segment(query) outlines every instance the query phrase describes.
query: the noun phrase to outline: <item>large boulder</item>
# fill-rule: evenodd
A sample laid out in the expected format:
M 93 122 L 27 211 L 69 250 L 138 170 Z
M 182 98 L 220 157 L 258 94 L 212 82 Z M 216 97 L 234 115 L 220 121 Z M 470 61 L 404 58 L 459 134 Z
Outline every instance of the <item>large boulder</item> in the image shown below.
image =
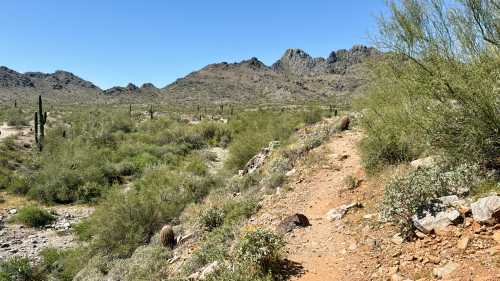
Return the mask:
M 485 224 L 493 224 L 496 222 L 500 221 L 500 196 L 493 195 L 495 196 L 491 196 L 479 199 L 479 200 L 471 204 L 472 213 L 474 220 L 480 223 Z
M 301 214 L 295 214 L 284 219 L 278 226 L 278 231 L 283 233 L 287 233 L 292 231 L 296 228 L 301 227 L 306 227 L 310 226 L 309 220 L 308 219 L 305 215 Z

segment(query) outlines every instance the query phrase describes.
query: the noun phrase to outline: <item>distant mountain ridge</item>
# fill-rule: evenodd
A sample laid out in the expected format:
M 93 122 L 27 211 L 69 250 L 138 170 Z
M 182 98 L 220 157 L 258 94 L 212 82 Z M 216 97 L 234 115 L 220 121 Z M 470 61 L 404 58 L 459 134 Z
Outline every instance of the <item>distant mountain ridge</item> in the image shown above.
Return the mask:
M 114 87 L 104 90 L 94 84 L 66 71 L 57 71 L 53 73 L 28 72 L 23 74 L 5 67 L 0 67 L 0 102 L 8 102 L 14 100 L 32 100 L 39 95 L 56 102 L 67 103 L 134 102 L 181 102 L 216 103 L 225 102 L 229 103 L 290 102 L 308 100 L 323 100 L 329 97 L 355 91 L 365 83 L 365 62 L 381 55 L 375 48 L 357 45 L 349 50 L 332 51 L 327 58 L 314 58 L 300 49 L 288 49 L 279 60 L 269 67 L 255 57 L 238 63 L 215 63 L 193 72 L 160 89 L 148 82 L 139 87 L 131 83 L 124 87 Z

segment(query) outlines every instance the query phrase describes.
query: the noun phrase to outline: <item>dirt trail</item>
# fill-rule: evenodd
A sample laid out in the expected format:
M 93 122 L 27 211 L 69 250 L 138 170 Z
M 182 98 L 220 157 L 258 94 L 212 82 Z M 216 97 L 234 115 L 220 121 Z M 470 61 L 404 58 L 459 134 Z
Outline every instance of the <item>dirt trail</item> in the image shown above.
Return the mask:
M 16 127 L 7 125 L 7 123 L 3 123 L 0 127 L 0 141 L 2 141 L 5 139 L 9 137 L 15 136 L 17 141 L 20 142 L 28 143 L 32 140 L 30 136 L 32 133 L 30 129 L 32 127 Z
M 351 271 L 353 265 L 370 262 L 364 257 L 357 257 L 345 254 L 349 251 L 353 251 L 360 247 L 356 237 L 344 231 L 344 223 L 328 221 L 325 216 L 328 211 L 344 204 L 367 201 L 368 194 L 359 191 L 353 196 L 348 196 L 344 180 L 348 176 L 354 176 L 359 179 L 364 178 L 364 172 L 361 167 L 359 155 L 356 150 L 356 146 L 361 137 L 360 132 L 350 131 L 334 137 L 325 145 L 318 152 L 326 162 L 306 176 L 299 174 L 291 185 L 293 190 L 282 194 L 279 199 L 267 200 L 263 209 L 266 211 L 253 221 L 257 224 L 270 223 L 274 225 L 287 215 L 298 213 L 306 215 L 311 223 L 311 227 L 297 230 L 287 237 L 288 247 L 288 258 L 301 272 L 298 277 L 293 277 L 292 280 L 366 280 L 367 273 L 361 268 Z M 364 184 L 361 183 L 357 190 L 362 190 Z M 305 171 L 299 167 L 299 171 Z
M 480 233 L 471 236 L 471 243 L 466 251 L 457 249 L 458 240 L 470 234 L 470 227 L 454 226 L 441 235 L 431 235 L 408 242 L 394 242 L 393 236 L 398 232 L 395 226 L 380 222 L 378 216 L 378 205 L 381 200 L 383 188 L 379 183 L 366 179 L 357 146 L 363 134 L 358 131 L 347 131 L 333 137 L 324 145 L 312 152 L 311 160 L 296 167 L 297 173 L 289 179 L 291 189 L 268 197 L 263 203 L 263 209 L 251 220 L 252 224 L 275 228 L 285 218 L 296 213 L 302 213 L 308 217 L 311 227 L 299 228 L 286 235 L 287 243 L 287 258 L 289 262 L 290 279 L 296 281 L 356 280 L 436 280 L 432 273 L 434 269 L 445 266 L 449 262 L 457 263 L 459 267 L 448 280 L 500 280 L 500 261 L 494 251 L 499 248 L 491 238 L 495 228 L 485 229 Z M 355 202 L 363 203 L 363 208 L 352 209 L 340 220 L 332 221 L 326 220 L 326 215 L 331 209 Z M 349 190 L 344 179 L 348 176 L 354 176 L 361 181 L 357 188 Z

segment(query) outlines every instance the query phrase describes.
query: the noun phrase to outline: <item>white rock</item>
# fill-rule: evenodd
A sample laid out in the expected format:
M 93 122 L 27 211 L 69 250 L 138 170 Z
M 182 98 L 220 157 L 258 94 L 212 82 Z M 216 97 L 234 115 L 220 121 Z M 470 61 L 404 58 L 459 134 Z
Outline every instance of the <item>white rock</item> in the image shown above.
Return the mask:
M 414 168 L 418 169 L 419 168 L 429 168 L 433 166 L 434 166 L 435 162 L 434 157 L 430 156 L 429 157 L 418 159 L 410 162 L 410 165 Z
M 14 208 L 14 209 L 9 210 L 9 214 L 13 215 L 17 213 L 17 209 Z
M 296 169 L 294 167 L 293 169 L 287 172 L 286 175 L 288 177 L 292 176 L 296 173 Z
M 420 218 L 415 214 L 412 219 L 415 227 L 424 233 L 429 233 L 437 229 L 443 229 L 457 221 L 460 217 L 460 213 L 456 210 L 453 209 L 439 212 L 435 215 L 429 214 L 431 213 L 426 213 L 426 217 Z
M 205 280 L 209 275 L 213 273 L 218 269 L 219 265 L 218 261 L 216 261 L 206 266 L 201 272 L 200 277 L 199 275 L 199 280 Z
M 356 207 L 360 207 L 362 205 L 360 204 L 356 202 L 357 203 L 346 204 L 348 205 L 343 205 L 337 208 L 331 209 L 325 216 L 325 217 L 328 221 L 332 221 L 339 220 L 346 214 L 349 209 Z
M 471 204 L 471 208 L 474 220 L 480 223 L 492 224 L 495 223 L 495 218 L 500 212 L 500 196 L 491 196 L 479 199 L 479 200 Z

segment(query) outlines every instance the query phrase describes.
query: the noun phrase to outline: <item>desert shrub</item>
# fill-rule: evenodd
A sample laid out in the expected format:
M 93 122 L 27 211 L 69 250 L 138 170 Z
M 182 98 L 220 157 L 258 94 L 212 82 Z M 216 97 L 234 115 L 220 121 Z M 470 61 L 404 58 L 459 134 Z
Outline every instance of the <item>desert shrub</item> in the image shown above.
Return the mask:
M 90 257 L 87 250 L 84 248 L 75 248 L 62 250 L 53 248 L 47 248 L 42 250 L 40 254 L 42 258 L 42 262 L 39 266 L 42 271 L 49 277 L 49 280 L 71 281 L 82 268 L 83 268 Z
M 41 275 L 33 268 L 30 262 L 27 258 L 17 257 L 12 257 L 6 260 L 0 261 L 0 281 L 36 281 L 43 280 Z
M 258 228 L 256 230 L 245 233 L 239 242 L 236 249 L 236 257 L 241 262 L 256 266 L 260 269 L 261 272 L 273 272 L 277 270 L 282 256 L 282 253 L 285 243 L 282 237 L 277 235 L 270 231 Z
M 302 115 L 303 121 L 306 125 L 309 125 L 314 124 L 322 120 L 323 114 L 323 112 L 321 108 L 319 107 L 315 107 L 311 108 L 308 108 L 310 109 L 304 111 Z
M 261 176 L 256 173 L 252 173 L 254 174 L 247 174 L 243 176 L 239 176 L 237 175 L 230 178 L 227 183 L 227 187 L 229 191 L 235 192 L 239 192 L 247 190 L 251 188 L 252 187 L 257 185 L 261 179 Z
M 268 175 L 266 179 L 267 183 L 267 186 L 271 188 L 276 188 L 281 186 L 286 180 L 286 175 L 282 172 L 272 172 L 272 173 Z
M 36 205 L 29 205 L 20 209 L 13 219 L 18 222 L 30 227 L 42 227 L 47 225 L 51 223 L 56 219 L 55 216 L 48 211 Z
M 383 132 L 375 130 L 370 130 L 369 135 L 362 140 L 360 144 L 363 165 L 369 173 L 374 173 L 378 171 L 383 167 L 387 165 L 394 165 L 415 159 L 421 151 L 417 148 L 411 147 L 413 146 L 409 140 L 395 136 L 388 132 L 384 136 Z
M 365 109 L 363 125 L 368 134 L 362 149 L 367 168 L 375 167 L 389 163 L 411 159 L 423 151 L 432 149 L 444 153 L 448 160 L 457 163 L 465 159 L 496 168 L 499 164 L 497 160 L 500 155 L 500 122 L 498 81 L 500 57 L 500 40 L 497 25 L 500 7 L 492 1 L 444 1 L 418 0 L 416 1 L 390 1 L 390 15 L 380 20 L 380 31 L 377 40 L 388 54 L 372 66 L 373 83 L 369 87 L 371 94 L 367 95 L 359 109 Z
M 471 195 L 472 195 L 476 198 L 486 195 L 490 193 L 495 193 L 499 194 L 500 192 L 500 183 L 498 180 L 490 179 L 486 179 L 473 186 L 471 190 Z
M 200 221 L 201 225 L 207 230 L 210 231 L 220 226 L 224 223 L 224 219 L 225 215 L 224 210 L 216 207 L 210 207 L 212 208 L 208 208 L 201 214 Z
M 212 262 L 224 260 L 225 258 L 229 257 L 229 252 L 231 245 L 235 238 L 235 234 L 233 229 L 229 226 L 225 225 L 215 229 L 207 234 L 203 239 L 200 248 L 192 254 L 191 258 L 186 265 L 185 271 L 190 272 L 194 272 L 198 269 Z
M 93 238 L 92 245 L 97 251 L 121 257 L 128 257 L 138 247 L 148 242 L 154 234 L 165 224 L 170 222 L 177 217 L 186 205 L 192 202 L 199 202 L 218 182 L 210 177 L 202 177 L 183 171 L 176 171 L 168 166 L 159 166 L 147 170 L 141 179 L 135 183 L 135 189 L 124 192 L 120 190 L 113 190 L 97 209 L 90 219 L 90 233 Z
M 7 125 L 12 126 L 18 127 L 27 126 L 29 125 L 29 122 L 26 116 L 21 109 L 12 109 L 8 111 L 7 120 L 6 118 Z
M 211 281 L 271 281 L 277 279 L 273 275 L 268 273 L 264 274 L 260 272 L 256 272 L 251 266 L 244 264 L 234 264 L 229 267 L 225 265 L 220 266 L 218 270 L 212 274 L 209 275 L 206 280 Z
M 454 168 L 436 166 L 431 168 L 419 169 L 411 171 L 407 174 L 403 175 L 397 175 L 385 186 L 384 197 L 382 203 L 382 217 L 399 225 L 404 234 L 408 234 L 413 227 L 412 222 L 412 217 L 416 214 L 421 213 L 431 202 L 439 197 L 454 194 L 462 194 L 479 182 L 479 166 L 464 164 Z
M 240 169 L 261 149 L 266 146 L 272 141 L 286 142 L 293 133 L 296 127 L 301 123 L 299 113 L 290 113 L 280 114 L 272 112 L 267 112 L 262 111 L 258 112 L 246 112 L 237 116 L 237 118 L 231 120 L 229 124 L 232 132 L 232 142 L 229 148 L 229 156 L 225 164 L 228 169 L 232 171 Z

